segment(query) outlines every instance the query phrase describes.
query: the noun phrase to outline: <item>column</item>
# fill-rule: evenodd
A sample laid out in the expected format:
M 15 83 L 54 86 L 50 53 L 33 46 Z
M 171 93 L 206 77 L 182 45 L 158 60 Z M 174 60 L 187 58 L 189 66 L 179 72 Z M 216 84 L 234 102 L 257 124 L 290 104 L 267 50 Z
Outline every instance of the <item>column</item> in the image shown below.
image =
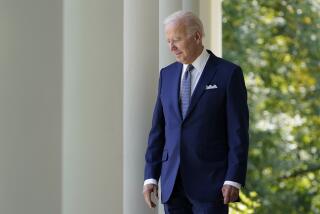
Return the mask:
M 203 39 L 203 43 L 206 49 L 212 49 L 211 42 L 211 3 L 212 0 L 201 0 L 199 6 L 199 16 L 203 24 L 205 33 L 205 37 Z
M 1 0 L 0 5 L 0 100 L 1 104 L 0 113 L 0 213 L 7 214 L 61 214 L 61 134 L 62 114 L 61 108 L 62 102 L 62 1 L 55 1 L 31 0 L 27 1 L 17 0 Z
M 199 0 L 183 0 L 183 10 L 188 11 L 190 11 L 197 15 L 199 15 Z
M 123 5 L 123 1 L 105 1 L 97 0 L 87 1 L 69 0 L 64 2 L 64 46 L 63 121 L 63 214 L 88 214 L 123 213 L 122 203 L 123 199 L 123 96 Z
M 212 32 L 211 39 L 212 49 L 215 54 L 220 57 L 222 56 L 222 0 L 213 0 L 211 6 L 211 34 Z
M 152 114 L 157 90 L 158 78 L 159 51 L 158 46 L 159 36 L 158 27 L 158 5 L 157 1 L 143 0 L 124 0 L 124 89 L 123 112 L 124 144 L 123 153 L 124 163 L 123 167 L 124 183 L 123 194 L 124 200 L 123 209 L 125 214 L 132 214 L 137 213 L 141 214 L 154 213 L 155 211 L 148 208 L 144 201 L 142 193 L 144 174 L 144 157 L 146 149 L 146 143 L 151 124 Z
M 182 0 L 160 0 L 159 3 L 159 68 L 162 68 L 175 61 L 175 57 L 170 53 L 167 42 L 165 37 L 164 26 L 163 22 L 165 18 L 174 12 L 178 11 L 183 9 Z
M 222 56 L 222 0 L 201 0 L 200 3 L 200 12 L 199 16 L 203 23 L 206 36 L 205 37 L 203 41 L 206 48 L 208 48 L 212 50 L 214 54 L 220 57 Z

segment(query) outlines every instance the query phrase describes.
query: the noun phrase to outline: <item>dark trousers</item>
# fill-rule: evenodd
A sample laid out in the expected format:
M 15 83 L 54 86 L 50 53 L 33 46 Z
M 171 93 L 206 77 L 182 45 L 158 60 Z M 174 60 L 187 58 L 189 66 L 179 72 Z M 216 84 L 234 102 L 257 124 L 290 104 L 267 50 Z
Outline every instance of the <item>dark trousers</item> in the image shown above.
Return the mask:
M 222 204 L 224 203 L 218 204 L 216 204 L 208 202 L 201 202 L 195 201 L 189 198 L 185 193 L 182 183 L 180 173 L 178 172 L 173 191 L 167 203 L 164 204 L 165 213 L 168 214 L 228 214 L 228 205 Z

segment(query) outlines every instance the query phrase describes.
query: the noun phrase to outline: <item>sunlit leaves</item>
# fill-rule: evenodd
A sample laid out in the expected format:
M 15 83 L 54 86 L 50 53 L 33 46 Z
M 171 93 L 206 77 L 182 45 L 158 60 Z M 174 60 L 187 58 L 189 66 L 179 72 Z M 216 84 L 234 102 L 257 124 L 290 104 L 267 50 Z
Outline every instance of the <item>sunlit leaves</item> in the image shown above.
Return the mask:
M 243 200 L 242 204 L 233 207 L 234 213 L 320 213 L 320 93 L 320 0 L 240 0 L 236 1 L 228 0 L 223 0 L 223 53 L 224 57 L 241 65 L 244 71 L 248 94 L 248 100 L 250 111 L 250 143 L 247 186 L 242 192 L 242 198 L 246 198 L 250 202 L 259 204 L 256 206 L 250 206 Z M 255 197 L 250 192 L 256 192 Z

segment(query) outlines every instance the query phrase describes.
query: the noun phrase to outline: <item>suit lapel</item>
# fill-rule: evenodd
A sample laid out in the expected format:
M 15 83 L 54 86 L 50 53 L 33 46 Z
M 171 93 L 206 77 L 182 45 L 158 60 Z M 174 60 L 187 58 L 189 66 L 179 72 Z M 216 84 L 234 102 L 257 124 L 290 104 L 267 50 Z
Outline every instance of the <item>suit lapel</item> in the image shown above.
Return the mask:
M 209 83 L 213 78 L 216 72 L 216 69 L 213 68 L 216 66 L 217 60 L 218 59 L 210 50 L 209 52 L 210 56 L 198 82 L 194 91 L 192 95 L 190 104 L 187 112 L 186 117 L 187 118 L 188 116 L 192 111 L 198 102 L 200 98 L 205 91 L 206 85 L 210 84 Z
M 174 105 L 175 111 L 179 118 L 182 120 L 182 118 L 180 106 L 180 83 L 181 79 L 182 67 L 183 67 L 181 63 L 177 63 L 175 71 L 176 71 L 174 77 L 172 78 L 174 78 L 173 82 L 174 86 L 173 85 L 174 89 L 173 91 L 175 92 L 174 95 L 175 104 Z

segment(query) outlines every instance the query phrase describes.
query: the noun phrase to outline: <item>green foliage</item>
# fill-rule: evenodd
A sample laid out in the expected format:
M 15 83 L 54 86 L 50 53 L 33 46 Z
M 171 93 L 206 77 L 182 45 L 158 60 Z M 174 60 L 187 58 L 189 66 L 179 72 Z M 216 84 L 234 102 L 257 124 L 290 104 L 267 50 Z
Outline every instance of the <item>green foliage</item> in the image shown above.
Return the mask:
M 248 100 L 250 111 L 250 144 L 247 183 L 242 192 L 243 203 L 233 206 L 232 213 L 241 213 L 284 214 L 288 213 L 297 214 L 320 213 L 320 83 L 320 0 L 271 0 L 265 1 L 259 0 L 223 0 L 223 57 L 241 65 L 244 71 L 248 93 Z

